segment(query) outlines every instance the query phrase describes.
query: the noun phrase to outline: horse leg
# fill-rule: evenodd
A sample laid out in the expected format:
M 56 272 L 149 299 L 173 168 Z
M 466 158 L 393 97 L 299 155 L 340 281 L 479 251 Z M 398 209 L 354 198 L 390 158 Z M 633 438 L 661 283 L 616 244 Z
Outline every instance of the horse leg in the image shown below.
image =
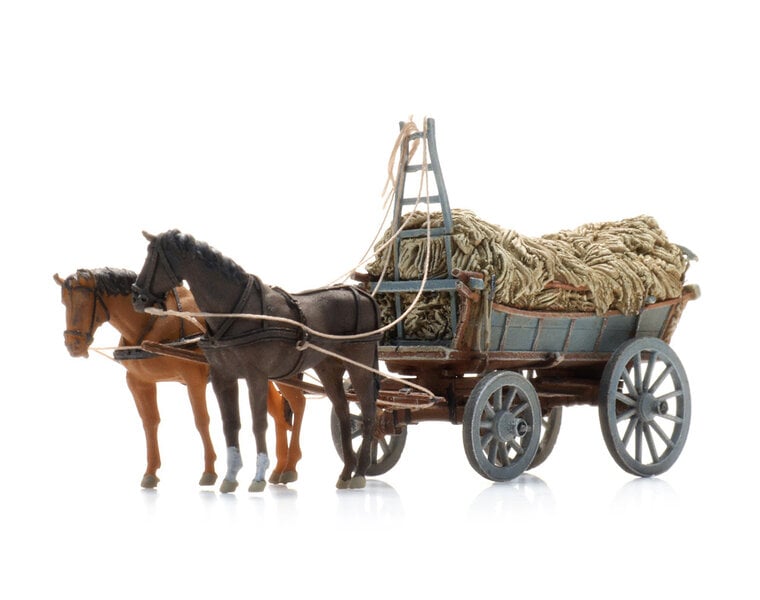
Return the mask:
M 141 482 L 141 488 L 155 488 L 160 480 L 156 473 L 161 464 L 157 435 L 160 418 L 157 403 L 156 383 L 146 382 L 138 378 L 128 371 L 126 376 L 127 384 L 134 398 L 140 418 L 141 418 L 146 439 L 147 461 L 146 470 Z
M 284 398 L 272 382 L 269 382 L 268 387 L 267 410 L 274 420 L 276 437 L 276 465 L 269 478 L 269 483 L 275 484 L 280 483 L 281 476 L 286 467 L 288 450 L 288 445 L 287 432 L 290 427 L 286 419 Z
M 196 378 L 186 378 L 187 388 L 196 427 L 201 437 L 204 450 L 204 471 L 198 485 L 205 486 L 214 485 L 217 479 L 215 468 L 216 453 L 215 453 L 209 430 L 210 422 L 206 399 L 206 375 L 205 371 Z
M 212 375 L 212 385 L 219 405 L 227 450 L 227 471 L 220 487 L 222 493 L 234 492 L 237 487 L 237 474 L 243 466 L 239 448 L 239 432 L 241 427 L 239 409 L 237 379 L 223 379 Z
M 328 396 L 332 403 L 339 422 L 344 467 L 336 484 L 337 489 L 345 489 L 349 487 L 352 474 L 356 462 L 351 441 L 350 416 L 348 402 L 343 387 L 342 377 L 345 370 L 341 363 L 333 359 L 326 359 L 313 368 L 318 376 Z
M 366 472 L 370 464 L 371 456 L 371 447 L 373 442 L 376 412 L 377 385 L 374 374 L 366 369 L 349 365 L 348 370 L 351 381 L 360 403 L 363 425 L 363 438 L 358 454 L 358 462 L 355 474 L 350 483 L 351 488 L 363 488 L 366 484 Z
M 292 482 L 297 480 L 297 464 L 302 456 L 300 445 L 300 435 L 305 409 L 306 398 L 302 391 L 298 388 L 287 386 L 281 386 L 280 390 L 285 399 L 288 403 L 293 413 L 293 423 L 290 438 L 290 442 L 287 448 L 287 458 L 285 469 L 280 476 L 279 482 L 284 484 Z
M 266 445 L 267 413 L 267 402 L 269 381 L 264 377 L 249 377 L 247 381 L 249 390 L 249 400 L 252 416 L 252 426 L 257 449 L 256 474 L 249 487 L 249 492 L 262 492 L 266 486 L 265 474 L 269 464 Z

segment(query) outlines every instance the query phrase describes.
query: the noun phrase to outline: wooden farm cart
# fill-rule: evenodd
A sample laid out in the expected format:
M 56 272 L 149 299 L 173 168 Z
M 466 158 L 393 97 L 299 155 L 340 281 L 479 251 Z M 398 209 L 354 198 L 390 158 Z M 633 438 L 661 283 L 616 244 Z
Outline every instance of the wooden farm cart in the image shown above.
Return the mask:
M 685 286 L 680 298 L 647 304 L 634 316 L 612 311 L 605 314 L 521 310 L 492 303 L 490 285 L 480 273 L 464 272 L 449 268 L 449 277 L 414 281 L 400 280 L 397 267 L 394 279 L 379 282 L 366 275 L 355 275 L 368 289 L 396 296 L 396 315 L 402 315 L 401 295 L 423 290 L 448 294 L 451 302 L 451 338 L 431 341 L 410 338 L 400 323 L 380 348 L 380 357 L 387 369 L 406 381 L 423 386 L 435 394 L 432 398 L 397 381 L 387 380 L 381 385 L 371 475 L 383 474 L 395 465 L 403 451 L 408 425 L 437 420 L 462 425 L 464 449 L 472 468 L 484 477 L 496 481 L 510 480 L 545 460 L 556 443 L 564 405 L 598 405 L 602 434 L 612 456 L 622 469 L 639 476 L 659 475 L 674 463 L 684 446 L 690 423 L 690 390 L 684 367 L 668 343 L 687 302 L 699 297 L 697 286 Z M 445 238 L 448 264 L 451 268 L 451 213 L 436 150 L 434 122 L 428 118 L 424 131 L 411 134 L 402 141 L 396 186 L 394 224 L 401 227 L 403 207 L 418 203 L 417 199 L 404 197 L 406 174 L 428 170 L 434 177 L 437 190 L 428 200 L 439 205 L 444 218 L 443 226 L 433 230 L 404 230 L 396 243 L 407 237 L 435 236 Z M 423 138 L 428 154 L 422 157 L 424 164 L 409 164 L 409 145 Z M 362 427 L 358 414 L 352 421 L 357 441 L 361 439 Z M 333 415 L 333 439 L 340 454 L 337 421 Z

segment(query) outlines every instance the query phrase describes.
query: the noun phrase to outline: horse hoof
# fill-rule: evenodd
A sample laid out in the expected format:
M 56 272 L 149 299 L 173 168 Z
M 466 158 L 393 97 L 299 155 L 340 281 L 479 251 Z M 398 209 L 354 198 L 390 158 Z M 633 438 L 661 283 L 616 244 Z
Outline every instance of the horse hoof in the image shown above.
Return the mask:
M 348 489 L 350 481 L 339 478 L 336 484 L 336 488 L 339 489 Z
M 294 482 L 298 480 L 298 475 L 296 471 L 285 471 L 280 475 L 279 480 L 279 484 L 285 484 Z
M 199 482 L 199 485 L 204 486 L 210 486 L 215 484 L 217 479 L 216 473 L 207 473 L 209 472 L 203 474 Z
M 156 475 L 152 474 L 146 474 L 142 479 L 141 483 L 141 487 L 147 489 L 152 489 L 156 487 L 160 480 Z
M 229 493 L 233 492 L 237 489 L 238 485 L 238 481 L 231 481 L 224 478 L 220 487 L 220 493 Z
M 248 491 L 254 493 L 258 492 L 262 492 L 266 487 L 266 480 L 253 480 L 249 486 Z
M 281 479 L 282 473 L 278 472 L 274 471 L 276 472 L 272 472 L 268 481 L 272 484 L 277 484 L 281 482 Z
M 366 477 L 359 475 L 353 477 L 349 482 L 349 489 L 363 489 L 366 485 Z

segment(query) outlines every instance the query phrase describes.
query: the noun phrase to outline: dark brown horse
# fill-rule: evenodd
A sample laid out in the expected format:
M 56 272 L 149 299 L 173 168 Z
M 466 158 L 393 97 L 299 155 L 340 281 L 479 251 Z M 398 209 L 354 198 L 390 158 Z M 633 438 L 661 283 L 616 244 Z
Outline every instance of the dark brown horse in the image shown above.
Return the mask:
M 146 261 L 134 287 L 134 305 L 138 310 L 165 303 L 169 291 L 183 281 L 187 282 L 199 306 L 207 318 L 207 336 L 201 345 L 211 367 L 210 376 L 221 411 L 227 448 L 228 469 L 221 491 L 233 491 L 237 485 L 236 477 L 241 465 L 239 446 L 240 419 L 238 397 L 238 379 L 246 379 L 258 455 L 256 475 L 248 490 L 259 491 L 265 487 L 264 476 L 268 463 L 266 447 L 266 386 L 269 379 L 284 379 L 312 368 L 319 378 L 339 418 L 345 464 L 337 483 L 337 488 L 364 487 L 376 410 L 377 380 L 371 369 L 377 366 L 378 336 L 360 335 L 349 340 L 344 337 L 376 331 L 379 321 L 377 305 L 370 296 L 348 285 L 291 295 L 278 288 L 270 287 L 206 244 L 176 230 L 150 237 Z M 351 444 L 349 408 L 343 386 L 343 375 L 347 370 L 362 411 L 364 437 L 357 462 Z M 215 315 L 238 314 L 289 319 L 285 322 Z M 351 362 L 324 353 L 319 349 L 349 358 Z M 308 326 L 307 330 L 293 322 Z
M 198 360 L 192 361 L 146 353 L 139 348 L 142 342 L 170 342 L 201 334 L 200 328 L 176 318 L 158 318 L 134 311 L 131 301 L 132 288 L 137 275 L 129 270 L 104 268 L 91 270 L 81 269 L 64 280 L 56 274 L 53 279 L 61 286 L 61 298 L 66 310 L 65 344 L 72 357 L 87 357 L 96 331 L 102 323 L 108 322 L 121 334 L 120 347 L 113 354 L 126 368 L 127 384 L 134 398 L 145 431 L 147 452 L 147 467 L 141 483 L 142 487 L 154 488 L 159 480 L 157 471 L 161 463 L 157 435 L 160 418 L 157 402 L 157 382 L 175 381 L 186 385 L 195 421 L 204 446 L 204 471 L 199 485 L 212 485 L 216 482 L 215 463 L 216 457 L 209 432 L 209 416 L 206 403 L 206 392 L 209 368 L 196 344 L 195 349 Z M 287 439 L 287 429 L 291 428 L 285 419 L 284 400 L 273 384 L 268 389 L 268 407 L 275 420 L 278 464 L 270 479 L 274 483 L 284 483 L 296 480 L 296 465 L 301 455 L 298 438 L 306 399 L 299 390 L 288 388 L 285 394 L 294 414 L 294 422 L 290 445 Z M 189 290 L 178 286 L 168 297 L 167 303 L 171 308 L 198 311 L 197 306 Z

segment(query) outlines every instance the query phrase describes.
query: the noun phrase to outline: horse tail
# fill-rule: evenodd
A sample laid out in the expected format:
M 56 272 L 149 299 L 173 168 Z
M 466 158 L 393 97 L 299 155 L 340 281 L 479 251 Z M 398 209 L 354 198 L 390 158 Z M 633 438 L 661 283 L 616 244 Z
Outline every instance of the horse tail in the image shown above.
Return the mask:
M 374 354 L 373 367 L 375 371 L 373 381 L 374 379 L 374 397 L 376 401 L 379 396 L 379 392 L 381 388 L 382 376 L 378 373 L 379 369 L 379 345 L 375 343 Z

